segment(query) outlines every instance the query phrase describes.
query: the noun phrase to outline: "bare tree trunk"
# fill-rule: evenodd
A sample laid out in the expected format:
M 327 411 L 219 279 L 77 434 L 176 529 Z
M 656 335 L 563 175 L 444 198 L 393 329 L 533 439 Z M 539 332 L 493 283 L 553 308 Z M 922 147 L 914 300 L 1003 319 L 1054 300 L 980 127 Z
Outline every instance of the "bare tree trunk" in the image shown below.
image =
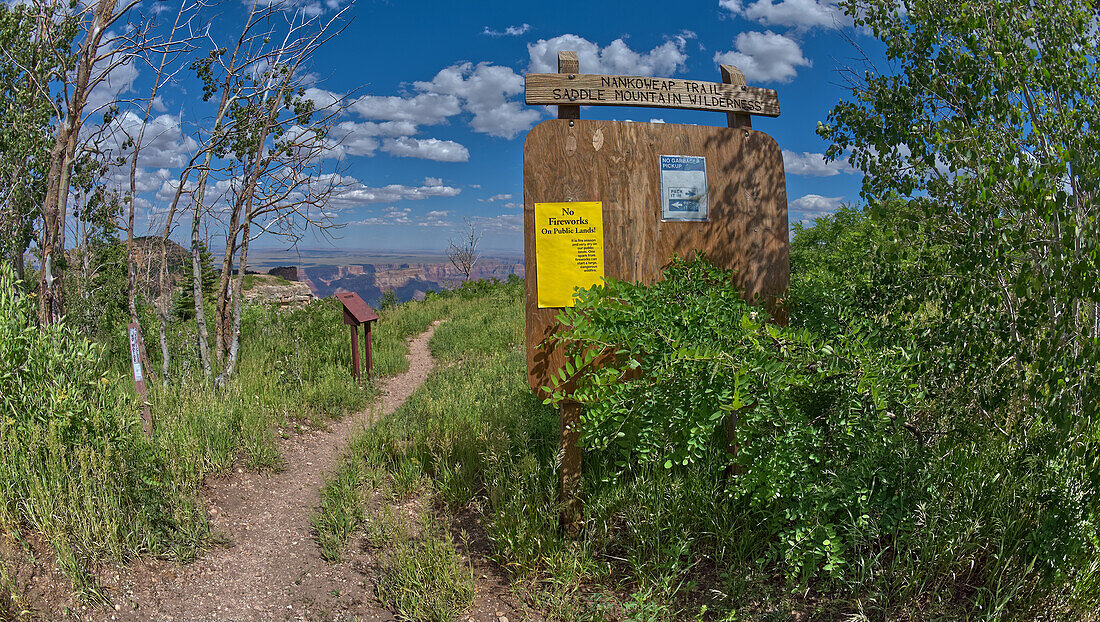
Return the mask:
M 202 293 L 202 268 L 198 250 L 200 242 L 200 224 L 206 188 L 213 156 L 213 144 L 206 146 L 205 160 L 200 170 L 199 178 L 193 199 L 194 209 L 191 238 L 193 285 L 198 347 L 205 377 L 209 380 L 213 377 L 209 349 L 206 317 Z M 224 83 L 219 110 L 215 119 L 212 139 L 213 143 L 221 130 L 223 119 L 233 99 L 231 95 L 231 80 L 227 78 Z M 238 49 L 234 51 L 234 58 L 229 62 L 232 68 L 242 42 L 238 41 Z
M 232 276 L 232 268 L 233 258 L 237 250 L 237 239 L 240 233 L 241 225 L 240 219 L 242 208 L 242 201 L 239 196 L 234 202 L 226 238 L 226 247 L 223 257 L 219 280 L 215 295 L 215 353 L 219 363 L 224 361 L 228 343 L 227 336 L 229 325 L 229 287 Z M 239 265 L 238 273 L 244 270 L 243 265 Z
M 71 116 L 60 124 L 59 134 L 50 153 L 50 166 L 43 212 L 43 229 L 41 243 L 42 257 L 38 291 L 38 321 L 41 328 L 57 320 L 62 312 L 63 304 L 60 274 L 55 275 L 55 253 L 63 252 L 63 242 L 61 242 L 61 211 L 66 208 L 69 171 L 71 164 L 71 155 L 67 152 L 68 138 L 73 122 Z
M 77 55 L 74 80 L 71 93 L 66 89 L 65 119 L 59 122 L 53 146 L 50 150 L 47 189 L 43 204 L 42 272 L 39 281 L 38 322 L 42 327 L 59 319 L 63 311 L 62 274 L 55 274 L 55 254 L 64 253 L 64 225 L 72 163 L 78 142 L 85 106 L 93 81 L 92 74 L 100 55 L 103 35 L 119 16 L 133 5 L 127 5 L 122 12 L 115 14 L 116 0 L 99 0 L 92 10 L 92 21 Z
M 173 285 L 168 282 L 167 273 L 167 238 L 169 226 L 165 225 L 166 233 L 161 239 L 161 258 L 158 277 L 159 291 L 156 306 L 159 323 L 159 339 L 162 357 L 161 378 L 163 385 L 167 386 L 169 377 L 170 359 L 167 336 L 168 312 L 171 300 Z
M 199 236 L 202 205 L 201 195 L 197 195 L 194 201 L 194 213 L 192 221 L 191 242 L 193 285 L 193 292 L 196 315 L 196 323 L 197 343 L 204 375 L 208 380 L 212 378 L 212 372 L 209 352 L 202 286 L 202 264 L 199 250 L 201 241 Z M 206 165 L 209 166 L 209 152 Z M 199 177 L 205 177 L 201 173 Z
M 240 327 L 243 293 L 243 279 L 247 264 L 247 256 L 250 239 L 250 217 L 246 217 L 242 229 L 242 238 L 238 273 L 234 281 L 232 322 L 231 337 L 229 343 L 229 349 L 226 366 L 223 375 L 226 380 L 234 373 L 238 359 L 240 335 Z
M 170 356 L 167 334 L 167 330 L 168 314 L 158 307 L 159 331 L 159 340 L 161 349 L 162 359 L 161 374 L 162 372 L 162 385 L 167 387 L 169 378 Z
M 163 83 L 165 69 L 168 65 L 170 56 L 177 52 L 176 35 L 179 29 L 181 20 L 187 10 L 186 2 L 180 4 L 168 41 L 161 49 L 161 58 L 155 73 L 137 137 L 133 141 L 133 149 L 129 174 L 130 189 L 127 228 L 128 276 L 128 301 L 132 323 L 138 323 L 136 304 L 136 267 L 133 254 L 133 246 L 136 188 L 136 178 L 140 151 L 143 145 L 145 132 L 160 87 Z M 165 226 L 165 232 L 161 242 L 161 259 L 158 277 L 159 294 L 157 302 L 154 306 L 158 312 L 162 358 L 162 372 L 166 384 L 169 365 L 166 330 L 167 326 L 167 307 L 171 294 L 167 281 L 166 250 L 167 238 L 170 233 L 172 220 L 177 202 L 174 201 Z M 141 356 L 146 369 L 151 369 L 145 349 L 142 348 Z
M 167 384 L 170 365 L 170 353 L 168 348 L 167 333 L 168 316 L 174 291 L 174 285 L 168 282 L 167 273 L 167 242 L 170 235 L 175 214 L 187 180 L 193 170 L 194 163 L 200 152 L 194 155 L 180 176 L 179 182 L 169 209 L 162 236 L 161 251 L 160 295 L 158 303 L 159 327 L 159 335 L 162 353 L 162 362 L 163 384 Z M 198 253 L 193 240 L 193 255 Z M 199 290 L 201 295 L 201 281 L 197 281 Z

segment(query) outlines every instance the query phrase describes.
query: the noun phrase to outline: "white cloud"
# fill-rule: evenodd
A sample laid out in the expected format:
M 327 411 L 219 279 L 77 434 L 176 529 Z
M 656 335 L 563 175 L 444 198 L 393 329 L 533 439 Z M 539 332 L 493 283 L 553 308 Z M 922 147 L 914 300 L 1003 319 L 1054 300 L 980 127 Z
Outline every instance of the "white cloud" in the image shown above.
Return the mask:
M 395 139 L 382 141 L 381 150 L 401 156 L 426 158 L 444 161 L 467 161 L 468 153 L 465 147 L 452 141 L 407 138 L 417 133 L 419 125 L 436 125 L 464 112 L 472 114 L 469 124 L 473 131 L 510 139 L 532 127 L 542 117 L 537 110 L 527 108 L 520 102 L 512 99 L 524 91 L 523 77 L 509 67 L 483 62 L 477 64 L 464 62 L 441 69 L 430 81 L 414 81 L 415 95 L 399 96 L 365 95 L 351 101 L 348 110 L 369 121 L 380 121 L 377 131 L 370 132 L 358 127 L 358 134 L 365 136 L 385 135 Z M 317 88 L 306 89 L 306 96 L 319 107 L 332 106 L 341 101 L 341 95 Z M 365 140 L 361 149 L 365 154 L 379 147 Z
M 836 211 L 842 201 L 843 197 L 827 197 L 815 194 L 808 194 L 788 203 L 789 221 L 792 223 L 799 222 L 806 224 L 812 223 L 813 219 Z
M 524 204 L 517 202 L 510 202 L 503 203 L 502 207 L 506 209 L 522 209 Z
M 85 112 L 99 111 L 103 108 L 118 100 L 121 95 L 131 92 L 139 74 L 136 64 L 133 60 L 111 67 L 113 63 L 120 62 L 123 58 L 116 52 L 108 55 L 94 65 L 92 72 L 93 79 L 97 77 L 103 72 L 110 69 L 105 78 L 95 86 L 89 94 L 85 107 Z M 107 42 L 108 49 L 112 49 L 122 42 L 119 38 L 109 35 L 112 39 Z
M 178 178 L 172 177 L 164 180 L 157 192 L 156 197 L 159 201 L 168 202 L 174 198 L 175 192 L 179 184 Z M 184 189 L 185 192 L 192 192 L 197 185 L 193 180 L 189 180 Z
M 390 96 L 364 95 L 351 102 L 350 109 L 365 119 L 390 121 L 407 122 L 418 125 L 436 125 L 460 112 L 460 101 L 454 96 L 449 94 L 429 93 L 421 93 L 409 98 Z
M 327 137 L 325 155 L 331 157 L 342 159 L 346 156 L 372 155 L 381 145 L 376 137 L 381 133 L 378 124 L 369 122 L 359 123 L 347 121 L 338 123 L 332 127 Z
M 826 162 L 824 154 L 820 153 L 802 152 L 800 153 L 783 149 L 782 154 L 786 174 L 815 177 L 825 177 L 832 176 L 842 173 L 854 174 L 856 171 L 845 160 L 835 160 L 831 162 Z
M 423 92 L 415 98 L 430 97 L 452 98 L 456 103 L 460 99 L 465 110 L 473 114 L 470 125 L 474 131 L 504 138 L 513 138 L 518 134 L 529 129 L 539 120 L 540 115 L 536 110 L 524 108 L 520 102 L 508 101 L 508 98 L 523 92 L 523 78 L 510 68 L 483 62 L 476 65 L 466 62 L 448 67 L 440 71 L 430 82 L 418 81 L 413 86 Z
M 449 213 L 449 210 L 433 210 L 424 215 L 421 220 L 417 223 L 419 226 L 430 227 L 447 227 L 452 226 L 452 222 L 445 220 Z
M 258 6 L 274 6 L 287 13 L 298 13 L 308 19 L 317 17 L 329 11 L 336 11 L 344 4 L 343 0 L 324 0 L 323 2 L 315 0 L 257 0 Z M 243 0 L 246 8 L 252 8 L 252 0 Z
M 421 200 L 436 197 L 452 197 L 461 193 L 460 189 L 444 185 L 441 179 L 427 178 L 421 186 L 411 186 L 399 184 L 393 184 L 377 188 L 368 186 L 353 177 L 335 175 L 335 182 L 340 186 L 328 203 L 328 207 L 335 210 L 352 208 L 373 203 L 395 202 L 403 200 Z
M 509 194 L 498 194 L 494 195 L 487 200 L 490 202 L 501 200 L 509 200 L 513 198 L 513 194 L 507 193 Z
M 402 157 L 410 157 L 437 161 L 454 162 L 464 162 L 469 160 L 469 153 L 466 147 L 454 141 L 434 139 L 435 138 L 419 139 L 408 137 L 401 137 L 397 138 L 386 138 L 383 143 L 382 150 L 395 156 Z
M 651 123 L 654 123 L 663 124 L 667 122 L 662 118 L 652 118 L 648 121 Z
M 499 31 L 491 30 L 487 25 L 481 34 L 493 37 L 510 36 L 519 36 L 528 32 L 531 28 L 530 24 L 524 23 L 519 26 L 509 26 L 503 31 Z
M 477 219 L 476 223 L 479 228 L 490 231 L 517 232 L 522 231 L 524 215 L 520 214 L 502 214 L 494 217 L 482 218 Z
M 421 216 L 415 216 L 411 208 L 398 208 L 394 206 L 387 206 L 379 215 L 345 223 L 349 226 L 375 226 L 398 225 L 416 225 L 426 227 L 448 227 L 454 225 L 446 219 L 450 212 L 446 210 L 432 210 Z
M 327 90 L 314 87 L 310 87 L 305 90 L 304 97 L 314 102 L 316 108 L 322 110 L 339 106 L 343 99 L 342 96 Z
M 343 121 L 333 125 L 324 139 L 323 157 L 328 158 L 343 159 L 348 156 L 372 156 L 381 147 L 386 151 L 380 138 L 385 137 L 386 141 L 417 133 L 417 126 L 409 121 L 365 122 Z M 309 131 L 299 126 L 288 129 L 287 135 L 307 145 L 312 145 L 313 141 L 297 134 Z
M 137 196 L 159 190 L 166 179 L 173 177 L 171 172 L 163 168 L 152 170 L 142 167 L 138 167 L 135 172 L 135 189 Z M 129 191 L 130 183 L 130 168 L 128 164 L 123 166 L 110 169 L 106 179 L 108 188 L 118 189 L 121 194 Z
M 177 117 L 166 114 L 150 118 L 145 128 L 139 155 L 139 165 L 143 167 L 168 168 L 177 168 L 186 164 L 192 152 L 198 148 L 197 142 L 190 135 L 184 135 Z M 132 157 L 133 147 L 124 147 L 128 140 L 136 140 L 142 124 L 142 118 L 128 110 L 115 117 L 104 131 L 103 148 L 110 150 L 112 156 Z
M 773 81 L 783 83 L 790 82 L 796 75 L 798 66 L 810 66 L 811 62 L 803 56 L 800 46 L 795 40 L 769 30 L 763 33 L 757 32 L 745 32 L 738 35 L 735 42 L 735 51 L 715 53 L 714 61 L 720 64 L 731 64 L 737 66 L 750 81 Z
M 373 226 L 382 225 L 411 224 L 410 214 L 412 210 L 408 208 L 399 209 L 393 206 L 389 206 L 383 210 L 381 215 L 360 220 L 346 223 L 348 226 L 367 225 Z
M 557 54 L 560 49 L 577 51 L 581 73 L 626 74 L 657 76 L 671 75 L 685 68 L 686 55 L 685 50 L 687 40 L 696 36 L 689 31 L 685 31 L 645 53 L 634 52 L 621 38 L 601 49 L 599 45 L 577 35 L 565 34 L 547 40 L 541 39 L 527 46 L 530 59 L 528 71 L 532 73 L 553 73 L 557 71 Z
M 835 29 L 852 24 L 851 21 L 838 6 L 838 0 L 756 0 L 747 4 L 737 0 L 719 0 L 719 6 L 738 16 L 767 25 L 777 25 L 793 27 L 804 30 L 816 27 Z

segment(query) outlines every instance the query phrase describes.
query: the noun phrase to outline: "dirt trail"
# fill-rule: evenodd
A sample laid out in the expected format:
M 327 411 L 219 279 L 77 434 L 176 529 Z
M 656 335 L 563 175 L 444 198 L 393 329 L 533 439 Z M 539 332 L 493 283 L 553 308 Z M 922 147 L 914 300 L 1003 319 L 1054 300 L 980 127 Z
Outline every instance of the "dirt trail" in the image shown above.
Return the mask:
M 438 322 L 410 342 L 409 371 L 385 381 L 381 402 L 320 432 L 292 437 L 280 445 L 287 469 L 277 474 L 242 473 L 212 483 L 207 503 L 213 529 L 231 542 L 228 546 L 215 548 L 193 563 L 185 566 L 153 561 L 138 565 L 111 596 L 116 610 L 105 612 L 107 619 L 136 620 L 230 620 L 327 619 L 390 620 L 394 616 L 379 608 L 368 588 L 373 584 L 374 570 L 354 561 L 337 564 L 326 563 L 311 535 L 310 519 L 319 502 L 319 491 L 327 474 L 333 471 L 354 431 L 396 410 L 426 379 L 434 363 L 427 346 Z

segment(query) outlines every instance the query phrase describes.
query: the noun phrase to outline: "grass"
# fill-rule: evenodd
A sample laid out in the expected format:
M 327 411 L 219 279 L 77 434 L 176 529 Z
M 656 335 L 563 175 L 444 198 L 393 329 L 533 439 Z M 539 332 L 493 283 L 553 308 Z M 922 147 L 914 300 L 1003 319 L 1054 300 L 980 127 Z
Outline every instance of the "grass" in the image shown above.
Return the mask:
M 132 381 L 125 374 L 123 361 L 107 359 L 102 348 L 61 325 L 41 334 L 34 325 L 32 299 L 18 296 L 9 275 L 0 277 L 0 409 L 9 414 L 0 423 L 0 522 L 4 533 L 17 538 L 24 532 L 39 533 L 55 552 L 57 561 L 80 595 L 93 602 L 107 599 L 90 570 L 106 561 L 122 562 L 141 556 L 190 561 L 211 543 L 211 533 L 199 500 L 202 481 L 208 474 L 225 473 L 238 465 L 255 471 L 282 467 L 275 439 L 305 428 L 317 427 L 363 407 L 375 394 L 373 383 L 357 384 L 350 377 L 349 335 L 337 301 L 323 300 L 293 310 L 246 306 L 243 320 L 240 364 L 236 374 L 218 388 L 206 383 L 188 354 L 195 324 L 172 327 L 172 347 L 176 354 L 167 384 L 148 379 L 155 430 L 150 438 L 141 433 Z M 373 329 L 376 378 L 406 370 L 407 338 L 425 330 L 433 320 L 448 315 L 455 304 L 454 298 L 437 297 L 388 309 Z M 150 347 L 151 368 L 160 370 L 159 349 Z M 7 567 L 0 575 L 0 588 L 9 593 Z M 148 325 L 144 335 L 155 335 L 154 324 Z
M 249 290 L 258 285 L 289 285 L 292 283 L 281 277 L 274 275 L 265 275 L 245 274 L 242 280 L 242 290 Z
M 597 452 L 586 453 L 582 491 L 585 518 L 581 539 L 563 537 L 556 518 L 558 413 L 535 397 L 526 385 L 522 286 L 511 284 L 470 284 L 456 294 L 387 309 L 373 331 L 377 375 L 382 378 L 405 370 L 406 338 L 447 316 L 429 345 L 441 364 L 400 409 L 353 439 L 344 460 L 325 486 L 312 526 L 326 559 L 338 559 L 353 534 L 361 530 L 385 567 L 374 596 L 406 619 L 450 620 L 469 606 L 474 586 L 465 542 L 456 542 L 449 527 L 457 514 L 477 516 L 481 526 L 471 538 L 515 579 L 513 585 L 552 620 L 955 620 L 1088 619 L 1100 592 L 1100 562 L 1062 536 L 1096 526 L 1072 524 L 1092 497 L 1070 483 L 1089 481 L 1078 460 L 1057 464 L 1036 459 L 1052 437 L 1037 429 L 1024 438 L 928 448 L 899 490 L 920 494 L 921 503 L 905 507 L 914 530 L 882 524 L 884 513 L 870 507 L 837 529 L 873 535 L 853 538 L 840 579 L 803 582 L 786 575 L 785 556 L 798 544 L 776 541 L 769 526 L 785 518 L 750 508 L 727 494 L 728 482 L 716 455 L 677 471 L 633 465 L 623 476 Z M 155 429 L 150 439 L 140 433 L 131 381 L 100 358 L 98 348 L 61 327 L 39 334 L 28 301 L 17 301 L 0 285 L 0 398 L 5 413 L 0 438 L 0 523 L 6 533 L 38 532 L 55 550 L 58 562 L 86 599 L 104 598 L 89 569 L 103 562 L 148 555 L 185 561 L 199 555 L 212 537 L 198 498 L 203 477 L 241 466 L 257 470 L 280 469 L 276 440 L 364 407 L 374 392 L 350 380 L 348 334 L 335 301 L 320 301 L 299 309 L 246 308 L 239 373 L 218 389 L 206 385 L 186 354 L 194 326 L 176 327 L 171 337 L 177 355 L 168 384 L 150 383 Z M 0 572 L 0 612 L 18 616 L 10 572 Z M 400 509 L 411 504 L 420 509 L 412 520 Z
M 304 427 L 320 427 L 330 420 L 364 407 L 373 394 L 372 385 L 358 386 L 350 376 L 350 330 L 342 323 L 339 302 L 323 300 L 299 308 L 284 310 L 259 306 L 248 308 L 243 323 L 241 360 L 236 374 L 215 392 L 195 377 L 197 370 L 178 371 L 179 380 L 165 389 L 157 386 L 151 396 L 156 424 L 154 439 L 171 462 L 194 478 L 227 471 L 240 459 L 250 469 L 274 469 L 280 466 L 275 440 L 276 433 L 289 434 Z M 382 378 L 406 371 L 407 338 L 425 330 L 433 320 L 447 315 L 453 303 L 449 298 L 434 298 L 430 301 L 399 306 L 387 311 L 372 330 L 375 376 Z
M 476 587 L 472 570 L 468 562 L 460 558 L 451 534 L 441 527 L 429 513 L 420 518 L 420 533 L 418 537 L 400 539 L 392 544 L 376 586 L 377 598 L 401 619 L 431 622 L 449 622 L 471 605 Z
M 429 520 L 442 524 L 471 512 L 480 519 L 487 554 L 514 577 L 513 586 L 550 620 L 705 620 L 774 622 L 792 620 L 959 620 L 1096 619 L 1080 604 L 1094 597 L 1098 563 L 1094 560 L 1051 584 L 1038 580 L 1037 565 L 1059 563 L 1027 542 L 1054 542 L 1062 531 L 1051 508 L 1033 502 L 1067 473 L 1034 474 L 1003 466 L 1026 463 L 1029 448 L 973 444 L 956 448 L 922 470 L 909 489 L 929 488 L 928 503 L 916 509 L 922 529 L 910 533 L 898 525 L 866 527 L 881 515 L 872 507 L 841 529 L 893 536 L 854 539 L 843 579 L 818 579 L 808 583 L 788 576 L 783 556 L 789 544 L 775 540 L 767 522 L 783 519 L 752 510 L 728 495 L 728 483 L 717 455 L 681 472 L 634 467 L 623 477 L 597 453 L 586 452 L 582 493 L 585 519 L 582 537 L 573 541 L 558 530 L 556 495 L 558 412 L 541 403 L 526 386 L 521 290 L 505 288 L 457 303 L 449 320 L 438 328 L 429 346 L 440 362 L 425 384 L 394 413 L 353 439 L 341 467 L 323 488 L 324 504 L 314 517 L 315 535 L 329 559 L 337 559 L 357 529 L 385 554 L 413 555 L 419 546 L 424 556 L 458 556 L 447 548 L 391 536 L 394 508 L 414 497 L 433 512 Z M 416 583 L 421 598 L 443 597 L 453 586 Z M 423 610 L 408 609 L 407 619 L 437 619 Z M 390 592 L 379 589 L 389 605 L 396 603 Z M 1001 473 L 995 486 L 988 481 L 992 473 Z

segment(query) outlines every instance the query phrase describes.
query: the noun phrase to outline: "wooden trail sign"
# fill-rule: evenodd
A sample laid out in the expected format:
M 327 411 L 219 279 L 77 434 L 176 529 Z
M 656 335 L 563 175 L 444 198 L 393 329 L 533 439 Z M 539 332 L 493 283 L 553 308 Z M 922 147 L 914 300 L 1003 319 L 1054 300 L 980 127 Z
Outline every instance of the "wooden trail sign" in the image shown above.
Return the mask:
M 336 294 L 337 299 L 343 304 L 343 322 L 350 327 L 352 362 L 351 374 L 357 382 L 361 380 L 358 326 L 365 323 L 366 365 L 368 377 L 372 377 L 373 369 L 371 327 L 372 323 L 380 318 L 377 313 L 367 305 L 359 295 L 353 292 L 345 292 Z
M 145 380 L 141 354 L 144 350 L 144 345 L 139 323 L 129 323 L 128 328 L 128 339 L 130 348 L 132 372 L 135 384 L 135 389 L 141 401 L 141 412 L 143 431 L 148 436 L 152 434 L 153 425 L 150 405 L 148 399 L 148 393 Z
M 546 344 L 559 328 L 556 317 L 561 308 L 545 305 L 545 281 L 550 280 L 559 291 L 563 274 L 572 271 L 577 258 L 567 252 L 547 253 L 545 228 L 554 209 L 561 221 L 582 213 L 570 206 L 599 204 L 602 239 L 600 265 L 604 276 L 633 282 L 654 283 L 672 258 L 704 251 L 711 262 L 735 272 L 735 277 L 749 299 L 759 296 L 781 322 L 786 321 L 779 301 L 788 287 L 789 273 L 787 201 L 782 153 L 774 138 L 751 128 L 751 115 L 777 116 L 779 112 L 776 91 L 748 87 L 736 67 L 721 65 L 723 84 L 683 80 L 580 74 L 575 52 L 559 52 L 559 74 L 534 74 L 527 76 L 527 104 L 559 104 L 559 119 L 542 122 L 530 131 L 524 144 L 524 230 L 528 381 L 537 393 L 564 364 L 564 354 Z M 580 106 L 601 104 L 713 110 L 727 113 L 727 127 L 590 120 L 580 120 Z M 577 446 L 580 405 L 565 401 L 561 413 L 561 494 L 564 525 L 577 529 L 581 508 L 575 493 L 580 482 L 581 455 Z M 610 96 L 604 84 L 642 92 L 665 92 L 665 98 Z M 686 94 L 701 92 L 724 101 L 683 99 Z M 570 244 L 584 244 L 580 229 L 567 233 Z M 730 421 L 731 448 L 736 422 Z M 573 304 L 558 297 L 561 307 Z
M 741 85 L 668 78 L 656 78 L 622 75 L 560 74 L 527 74 L 525 81 L 525 103 L 531 105 L 573 105 L 577 106 L 602 105 L 654 107 L 740 113 L 775 117 L 781 114 L 776 90 Z

